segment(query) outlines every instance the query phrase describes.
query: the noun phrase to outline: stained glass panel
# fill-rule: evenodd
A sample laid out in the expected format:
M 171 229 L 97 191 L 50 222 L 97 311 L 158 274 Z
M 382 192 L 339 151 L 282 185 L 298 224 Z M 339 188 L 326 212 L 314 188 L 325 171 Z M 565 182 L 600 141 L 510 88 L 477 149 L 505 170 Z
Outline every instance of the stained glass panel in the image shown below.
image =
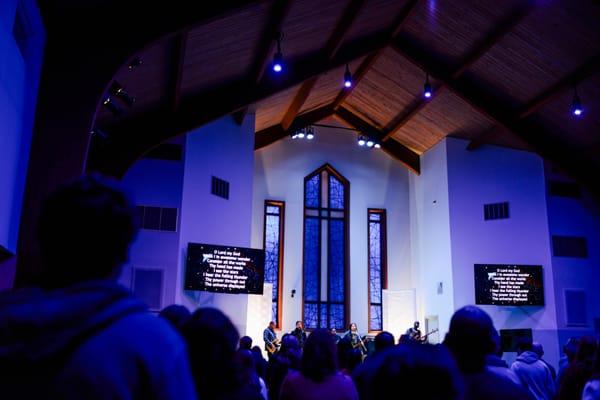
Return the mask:
M 266 209 L 267 214 L 277 214 L 277 216 L 280 212 L 279 207 L 277 206 L 267 206 Z
M 371 305 L 370 308 L 370 313 L 369 330 L 375 331 L 379 331 L 383 329 L 382 326 L 382 306 L 380 305 Z
M 304 299 L 307 301 L 319 301 L 319 280 L 320 272 L 319 268 L 320 250 L 320 223 L 319 219 L 306 217 L 305 221 L 304 242 Z
M 328 291 L 329 297 L 329 301 L 338 302 L 344 302 L 345 294 L 345 239 L 344 220 L 329 220 L 329 246 L 328 259 L 329 269 L 328 280 L 329 286 Z
M 305 203 L 306 207 L 319 207 L 319 202 L 320 176 L 321 175 L 317 174 L 305 182 Z
M 318 305 L 315 303 L 304 303 L 304 319 L 305 327 L 309 329 L 313 329 L 318 328 L 318 312 L 317 314 Z
M 280 266 L 281 259 L 280 254 L 282 245 L 281 240 L 282 219 L 281 216 L 283 208 L 283 203 L 274 204 L 268 200 L 265 203 L 264 247 L 265 253 L 265 282 L 273 284 L 272 301 L 272 319 L 279 326 L 278 316 L 279 298 L 279 276 L 281 265 Z
M 344 304 L 330 304 L 329 323 L 329 327 L 333 327 L 337 330 L 346 330 L 344 315 Z
M 370 303 L 381 303 L 381 291 L 382 287 L 381 276 L 381 224 L 378 222 L 371 222 L 369 225 L 369 236 L 370 234 L 369 242 L 370 246 L 369 251 L 369 273 L 370 295 Z
M 345 205 L 344 204 L 344 185 L 337 178 L 330 174 L 329 177 L 329 207 L 335 209 L 344 209 Z
M 320 303 L 319 308 L 320 312 L 319 313 L 319 328 L 328 328 L 328 321 L 327 317 L 328 313 L 328 304 L 326 303 Z

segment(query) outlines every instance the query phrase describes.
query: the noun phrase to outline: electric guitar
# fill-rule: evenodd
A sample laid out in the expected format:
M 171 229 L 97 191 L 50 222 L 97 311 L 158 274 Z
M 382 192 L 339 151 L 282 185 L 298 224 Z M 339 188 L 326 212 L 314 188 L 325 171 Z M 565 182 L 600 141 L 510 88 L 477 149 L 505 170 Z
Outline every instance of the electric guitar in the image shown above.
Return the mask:
M 415 337 L 413 339 L 419 342 L 424 343 L 427 341 L 427 337 L 432 334 L 438 332 L 438 329 L 436 328 L 429 332 L 424 335 L 420 336 L 418 335 Z
M 280 339 L 276 338 L 273 341 L 269 342 L 265 342 L 267 351 L 272 354 L 276 352 L 278 349 L 280 345 Z

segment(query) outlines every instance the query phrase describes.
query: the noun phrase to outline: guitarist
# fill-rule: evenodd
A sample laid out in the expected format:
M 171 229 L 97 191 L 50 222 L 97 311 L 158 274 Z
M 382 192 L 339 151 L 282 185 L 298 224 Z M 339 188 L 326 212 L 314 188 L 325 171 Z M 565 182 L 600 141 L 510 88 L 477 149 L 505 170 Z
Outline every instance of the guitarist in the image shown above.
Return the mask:
M 408 335 L 410 339 L 416 342 L 422 342 L 422 339 L 423 340 L 421 331 L 419 328 L 420 324 L 419 321 L 415 321 L 413 327 L 409 328 L 406 332 L 406 335 Z
M 365 354 L 367 349 L 363 342 L 359 333 L 357 327 L 356 323 L 351 323 L 347 332 L 344 336 L 345 340 L 347 338 L 350 342 L 351 343 L 353 348 L 359 348 L 363 354 Z
M 274 321 L 270 321 L 268 326 L 263 332 L 263 339 L 265 343 L 265 349 L 267 353 L 269 360 L 270 360 L 277 349 L 278 344 L 278 340 L 275 331 L 275 326 L 276 326 Z

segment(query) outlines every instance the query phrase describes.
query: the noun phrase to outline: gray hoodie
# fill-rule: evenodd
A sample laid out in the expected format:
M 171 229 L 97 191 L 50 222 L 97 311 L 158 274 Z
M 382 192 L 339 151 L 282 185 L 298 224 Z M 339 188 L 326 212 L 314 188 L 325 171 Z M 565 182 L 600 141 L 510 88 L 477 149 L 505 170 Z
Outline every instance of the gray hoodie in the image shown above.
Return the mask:
M 148 313 L 145 305 L 138 300 L 125 288 L 111 281 L 92 281 L 57 290 L 26 289 L 0 292 L 0 385 L 3 399 L 52 398 L 69 399 L 172 399 L 196 399 L 191 377 L 184 343 L 166 322 Z
M 551 400 L 555 393 L 555 385 L 550 371 L 543 361 L 542 363 L 537 354 L 531 351 L 525 351 L 518 356 L 516 360 L 512 365 L 511 369 L 517 374 L 523 384 L 529 391 L 534 398 L 538 400 Z

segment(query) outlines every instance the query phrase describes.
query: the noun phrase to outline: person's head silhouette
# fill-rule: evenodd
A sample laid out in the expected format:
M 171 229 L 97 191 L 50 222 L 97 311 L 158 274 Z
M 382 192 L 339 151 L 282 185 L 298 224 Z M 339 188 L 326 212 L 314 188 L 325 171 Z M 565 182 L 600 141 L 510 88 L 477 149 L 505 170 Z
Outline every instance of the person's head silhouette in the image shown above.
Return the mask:
M 128 258 L 129 247 L 137 232 L 137 227 L 134 207 L 125 194 L 114 183 L 97 176 L 84 176 L 73 183 L 57 190 L 45 202 L 42 209 L 39 224 L 39 241 L 44 264 L 44 269 L 41 285 L 48 287 L 63 287 L 84 281 L 119 277 L 120 267 Z

